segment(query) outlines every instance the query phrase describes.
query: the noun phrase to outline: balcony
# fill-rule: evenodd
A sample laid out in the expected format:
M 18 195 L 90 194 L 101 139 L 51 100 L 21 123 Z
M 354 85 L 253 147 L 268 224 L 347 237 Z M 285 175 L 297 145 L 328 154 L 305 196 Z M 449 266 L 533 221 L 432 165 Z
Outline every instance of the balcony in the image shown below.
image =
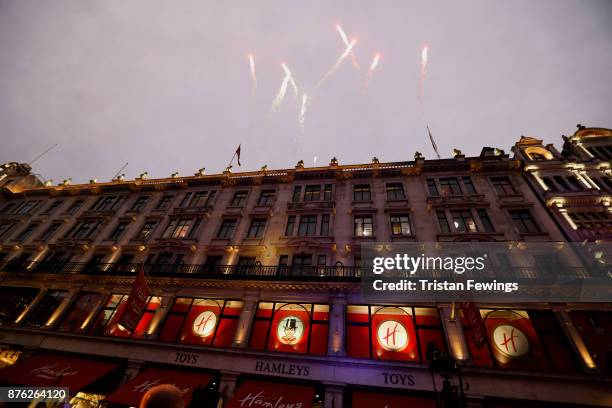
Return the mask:
M 146 275 L 153 277 L 169 277 L 203 279 L 274 280 L 335 281 L 357 281 L 361 275 L 360 267 L 332 266 L 274 266 L 252 265 L 228 265 L 184 264 L 180 265 L 168 264 L 152 264 L 144 266 Z M 27 262 L 6 262 L 0 263 L 0 272 L 16 273 L 22 275 L 36 273 L 99 275 L 124 276 L 134 276 L 142 264 L 134 263 L 103 263 L 97 264 L 54 261 L 48 262 Z

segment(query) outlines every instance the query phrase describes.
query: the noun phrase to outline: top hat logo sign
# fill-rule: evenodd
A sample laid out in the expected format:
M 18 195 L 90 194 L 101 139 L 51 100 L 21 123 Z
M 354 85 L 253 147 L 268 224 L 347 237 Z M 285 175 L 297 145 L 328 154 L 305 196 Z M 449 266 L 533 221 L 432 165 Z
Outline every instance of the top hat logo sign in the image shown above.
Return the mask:
M 293 345 L 298 343 L 302 339 L 304 332 L 304 325 L 301 319 L 297 317 L 293 316 L 287 316 L 280 320 L 278 324 L 277 331 L 277 336 L 280 342 L 287 345 Z
M 391 351 L 401 351 L 408 345 L 409 337 L 405 327 L 399 322 L 392 320 L 383 321 L 378 327 L 377 334 L 378 344 L 386 350 Z
M 194 320 L 192 328 L 194 335 L 201 337 L 206 337 L 210 336 L 213 332 L 215 328 L 217 320 L 216 314 L 209 310 L 206 310 L 198 315 Z
M 492 338 L 495 348 L 502 354 L 508 357 L 515 358 L 526 355 L 529 351 L 529 342 L 525 334 L 519 329 L 513 326 L 507 324 L 497 325 L 493 331 Z

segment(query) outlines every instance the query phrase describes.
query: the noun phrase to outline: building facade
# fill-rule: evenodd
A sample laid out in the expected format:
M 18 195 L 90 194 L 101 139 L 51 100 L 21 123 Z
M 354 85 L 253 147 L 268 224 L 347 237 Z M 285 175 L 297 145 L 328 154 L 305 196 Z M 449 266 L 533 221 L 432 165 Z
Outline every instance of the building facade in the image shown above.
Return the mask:
M 435 242 L 439 241 L 552 242 L 609 239 L 609 161 L 587 155 L 609 154 L 610 130 L 581 128 L 567 141 L 561 153 L 537 140 L 523 137 L 514 147 L 514 159 L 498 149 L 484 148 L 478 157 L 466 157 L 456 149 L 453 159 L 427 160 L 417 153 L 414 161 L 342 165 L 335 158 L 325 167 L 305 168 L 301 162 L 291 169 L 205 175 L 203 171 L 189 177 L 123 179 L 74 185 L 68 180 L 56 186 L 40 183 L 25 165 L 10 164 L 5 174 L 0 205 L 0 342 L 3 348 L 0 381 L 8 384 L 69 385 L 77 406 L 135 406 L 145 389 L 158 382 L 175 382 L 188 398 L 213 395 L 226 407 L 329 407 L 456 406 L 461 381 L 469 407 L 611 406 L 612 307 L 608 304 L 517 303 L 464 305 L 430 302 L 367 304 L 360 293 L 361 245 L 372 242 Z M 132 331 L 117 321 L 142 268 L 151 291 Z M 598 224 L 584 223 L 578 211 L 600 213 Z M 568 191 L 551 189 L 564 176 Z M 459 369 L 440 367 L 440 361 L 457 362 Z M 512 343 L 497 341 L 510 328 Z M 469 323 L 476 314 L 483 327 Z M 500 258 L 499 267 L 513 267 Z

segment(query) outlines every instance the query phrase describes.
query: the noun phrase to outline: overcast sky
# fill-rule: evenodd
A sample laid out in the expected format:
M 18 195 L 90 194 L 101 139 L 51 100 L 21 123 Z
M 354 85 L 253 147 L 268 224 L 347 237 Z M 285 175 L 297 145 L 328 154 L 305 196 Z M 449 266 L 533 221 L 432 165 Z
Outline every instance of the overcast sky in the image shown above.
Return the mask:
M 429 123 L 442 155 L 448 157 L 453 147 L 475 156 L 483 145 L 508 148 L 523 134 L 560 144 L 562 134 L 574 133 L 576 123 L 612 128 L 612 1 L 414 1 L 176 1 L 126 0 L 74 1 L 0 0 L 0 162 L 29 161 L 56 142 L 59 146 L 33 165 L 35 171 L 57 182 L 70 176 L 76 181 L 109 180 L 126 161 L 128 179 L 147 170 L 152 177 L 164 177 L 175 171 L 188 176 L 204 165 L 210 173 L 223 171 L 238 144 L 242 144 L 242 170 L 292 167 L 301 158 L 308 166 L 326 164 L 333 155 L 343 163 L 368 163 L 373 155 L 384 161 L 411 160 L 416 149 L 430 158 L 435 157 L 424 128 Z M 345 47 L 334 27 L 339 21 L 350 38 L 358 39 L 354 51 L 361 69 L 357 70 L 348 58 L 314 95 L 306 113 L 303 135 L 297 125 L 302 91 L 312 97 L 315 85 L 342 53 Z M 270 108 L 283 79 L 282 60 L 292 70 L 301 95 L 296 98 L 290 88 L 277 113 Z M 429 61 L 421 110 L 418 95 L 421 47 L 429 44 Z M 366 92 L 363 88 L 364 75 L 376 51 L 383 55 Z M 253 97 L 247 56 L 251 51 L 255 57 L 258 85 Z

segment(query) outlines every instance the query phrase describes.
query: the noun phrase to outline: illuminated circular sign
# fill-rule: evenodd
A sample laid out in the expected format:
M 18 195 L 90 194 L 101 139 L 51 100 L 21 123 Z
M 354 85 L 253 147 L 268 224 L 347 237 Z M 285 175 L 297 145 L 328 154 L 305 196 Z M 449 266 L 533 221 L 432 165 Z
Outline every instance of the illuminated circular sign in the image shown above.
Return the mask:
M 284 344 L 289 345 L 293 345 L 298 343 L 302 338 L 304 334 L 304 325 L 301 319 L 295 316 L 287 316 L 280 320 L 277 327 L 277 336 L 279 341 Z
M 496 326 L 492 334 L 493 342 L 497 350 L 504 355 L 511 358 L 517 358 L 526 355 L 529 351 L 529 342 L 526 335 L 516 327 L 506 324 Z
M 198 315 L 193 322 L 192 330 L 194 334 L 199 337 L 206 337 L 210 336 L 213 332 L 215 328 L 217 320 L 216 314 L 209 310 L 206 310 Z
M 409 337 L 406 328 L 399 322 L 392 320 L 388 320 L 383 322 L 378 326 L 377 333 L 378 344 L 386 350 L 391 351 L 401 351 L 409 344 Z

